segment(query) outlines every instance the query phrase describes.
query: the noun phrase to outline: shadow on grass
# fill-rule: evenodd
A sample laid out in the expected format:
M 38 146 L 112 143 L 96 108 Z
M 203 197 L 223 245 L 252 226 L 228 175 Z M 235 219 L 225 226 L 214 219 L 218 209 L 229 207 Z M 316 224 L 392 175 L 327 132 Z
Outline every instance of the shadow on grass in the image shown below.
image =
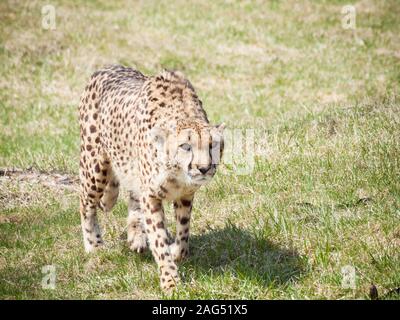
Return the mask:
M 289 282 L 296 281 L 304 270 L 304 260 L 299 256 L 297 252 L 282 248 L 263 237 L 253 234 L 246 230 L 242 230 L 232 225 L 228 224 L 222 229 L 212 230 L 203 235 L 193 236 L 190 239 L 190 257 L 181 265 L 186 268 L 194 268 L 195 272 L 210 274 L 219 274 L 230 272 L 240 279 L 247 280 L 262 286 L 267 287 L 271 285 L 284 285 Z

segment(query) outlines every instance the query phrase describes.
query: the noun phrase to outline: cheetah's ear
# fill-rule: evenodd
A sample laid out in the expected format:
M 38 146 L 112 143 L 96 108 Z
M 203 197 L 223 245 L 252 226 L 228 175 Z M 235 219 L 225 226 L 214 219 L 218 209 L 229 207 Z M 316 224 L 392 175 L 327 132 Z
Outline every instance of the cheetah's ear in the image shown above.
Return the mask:
M 168 130 L 164 129 L 166 128 L 157 127 L 153 127 L 150 133 L 150 139 L 151 141 L 160 152 L 163 148 L 168 136 Z
M 225 128 L 226 128 L 226 124 L 224 123 L 220 123 L 222 124 L 215 125 L 215 128 L 222 134 Z

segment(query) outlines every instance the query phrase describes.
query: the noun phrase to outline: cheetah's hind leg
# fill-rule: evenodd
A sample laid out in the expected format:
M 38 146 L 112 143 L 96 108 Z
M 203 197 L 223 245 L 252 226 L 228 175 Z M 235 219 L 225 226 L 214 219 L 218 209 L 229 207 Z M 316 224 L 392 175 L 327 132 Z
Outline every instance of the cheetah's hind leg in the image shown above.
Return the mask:
M 90 253 L 104 244 L 102 239 L 101 232 L 97 216 L 97 207 L 104 209 L 111 208 L 115 202 L 118 195 L 118 188 L 114 187 L 113 179 L 109 180 L 109 178 L 113 178 L 109 163 L 103 159 L 99 161 L 94 162 L 90 165 L 94 168 L 91 170 L 80 168 L 81 189 L 80 198 L 80 204 L 81 222 L 83 234 L 85 251 Z
M 92 198 L 86 198 L 85 196 L 81 195 L 80 203 L 81 223 L 83 235 L 84 245 L 85 251 L 88 253 L 93 251 L 97 248 L 103 245 L 103 241 L 101 235 L 100 227 L 98 223 L 96 212 L 96 205 Z
M 139 196 L 135 192 L 131 191 L 129 197 L 128 209 L 127 230 L 127 239 L 129 247 L 131 250 L 139 253 L 143 253 L 147 247 L 147 236 L 143 224 L 143 215 L 141 210 Z

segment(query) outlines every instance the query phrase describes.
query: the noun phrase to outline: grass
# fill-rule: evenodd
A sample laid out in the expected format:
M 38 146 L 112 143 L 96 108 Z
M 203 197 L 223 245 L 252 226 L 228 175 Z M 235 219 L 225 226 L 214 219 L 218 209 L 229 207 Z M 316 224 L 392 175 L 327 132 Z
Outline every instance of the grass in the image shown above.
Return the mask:
M 190 258 L 179 267 L 184 282 L 174 298 L 243 299 L 367 299 L 370 285 L 375 284 L 381 296 L 400 285 L 400 105 L 398 88 L 400 83 L 400 4 L 396 1 L 355 1 L 357 29 L 344 30 L 341 25 L 341 9 L 348 1 L 241 1 L 205 1 L 192 3 L 187 1 L 53 1 L 57 16 L 55 31 L 41 28 L 41 9 L 45 1 L 1 1 L 0 9 L 0 167 L 34 168 L 43 171 L 76 174 L 78 169 L 79 137 L 77 119 L 78 100 L 90 74 L 105 64 L 118 63 L 135 67 L 147 74 L 154 74 L 164 67 L 181 69 L 196 87 L 212 123 L 225 121 L 229 128 L 255 129 L 259 135 L 256 145 L 263 153 L 255 158 L 254 169 L 250 174 L 238 176 L 229 164 L 222 168 L 213 182 L 198 193 L 194 210 Z M 33 181 L 0 179 L 0 298 L 5 299 L 137 299 L 164 298 L 159 286 L 156 267 L 149 253 L 139 256 L 128 251 L 125 241 L 126 204 L 121 200 L 110 216 L 101 216 L 107 248 L 96 255 L 84 255 L 80 231 L 77 194 L 69 190 L 47 187 Z M 44 265 L 56 265 L 57 275 L 55 290 L 41 289 Z M 342 267 L 355 267 L 356 287 L 342 287 Z

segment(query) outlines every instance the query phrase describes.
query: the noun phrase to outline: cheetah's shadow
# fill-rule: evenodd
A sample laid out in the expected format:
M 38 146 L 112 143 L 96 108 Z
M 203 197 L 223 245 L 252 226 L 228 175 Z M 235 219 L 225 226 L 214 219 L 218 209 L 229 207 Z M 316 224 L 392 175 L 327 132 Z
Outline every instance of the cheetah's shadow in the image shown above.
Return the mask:
M 180 270 L 185 269 L 193 270 L 198 274 L 219 274 L 230 272 L 240 279 L 249 280 L 263 287 L 267 287 L 272 284 L 281 285 L 294 281 L 300 276 L 304 269 L 304 261 L 296 251 L 284 249 L 262 237 L 259 237 L 246 230 L 242 230 L 228 223 L 223 229 L 214 229 L 202 235 L 193 235 L 190 239 L 190 255 L 186 261 L 181 264 Z

